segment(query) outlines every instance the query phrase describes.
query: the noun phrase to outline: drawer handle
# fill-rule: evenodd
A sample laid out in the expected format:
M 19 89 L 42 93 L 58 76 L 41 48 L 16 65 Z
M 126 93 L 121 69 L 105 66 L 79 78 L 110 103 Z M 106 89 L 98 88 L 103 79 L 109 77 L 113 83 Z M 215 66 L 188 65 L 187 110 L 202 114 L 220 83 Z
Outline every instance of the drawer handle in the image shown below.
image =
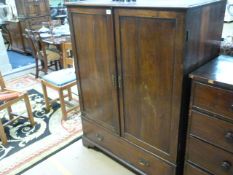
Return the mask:
M 233 103 L 231 106 L 231 110 L 233 111 Z
M 222 170 L 223 168 L 226 172 L 227 171 L 231 168 L 232 164 L 228 161 L 223 161 L 221 164 Z
M 225 134 L 225 138 L 228 142 L 232 142 L 233 144 L 233 132 L 228 132 Z
M 149 167 L 150 163 L 149 165 L 149 161 L 143 159 L 139 159 L 139 165 L 146 167 Z
M 96 137 L 99 142 L 102 142 L 104 138 L 102 138 L 104 137 L 98 134 L 96 134 Z

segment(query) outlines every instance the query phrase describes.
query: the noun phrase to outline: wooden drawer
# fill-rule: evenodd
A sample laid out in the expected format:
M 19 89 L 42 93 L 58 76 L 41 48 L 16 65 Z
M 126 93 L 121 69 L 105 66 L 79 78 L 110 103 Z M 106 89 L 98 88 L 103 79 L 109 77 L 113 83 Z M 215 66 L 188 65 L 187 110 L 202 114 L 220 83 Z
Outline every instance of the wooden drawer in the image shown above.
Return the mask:
M 200 83 L 196 82 L 194 82 L 193 87 L 193 106 L 195 106 L 214 113 L 219 114 L 225 117 L 226 118 L 233 120 L 233 92 L 231 91 L 226 90 L 214 87 Z
M 192 111 L 191 117 L 190 120 L 191 120 L 190 125 L 190 134 L 205 140 L 206 141 L 210 143 L 223 148 L 224 149 L 233 153 L 233 124 L 216 118 L 205 115 L 195 111 Z
M 99 127 L 83 119 L 84 137 L 86 137 L 94 142 L 95 142 L 97 147 L 106 149 L 115 155 L 119 158 L 124 160 L 125 161 L 129 164 L 144 172 L 149 175 L 174 175 L 175 173 L 175 167 L 148 153 L 130 144 L 122 139 L 118 136 L 114 135 L 111 134 Z
M 232 175 L 233 171 L 233 154 L 230 153 L 211 145 L 192 137 L 189 137 L 188 143 L 187 160 L 202 168 L 215 175 Z
M 194 166 L 189 164 L 190 163 L 186 163 L 185 166 L 185 168 L 184 175 L 210 175 L 210 174 L 205 172 Z

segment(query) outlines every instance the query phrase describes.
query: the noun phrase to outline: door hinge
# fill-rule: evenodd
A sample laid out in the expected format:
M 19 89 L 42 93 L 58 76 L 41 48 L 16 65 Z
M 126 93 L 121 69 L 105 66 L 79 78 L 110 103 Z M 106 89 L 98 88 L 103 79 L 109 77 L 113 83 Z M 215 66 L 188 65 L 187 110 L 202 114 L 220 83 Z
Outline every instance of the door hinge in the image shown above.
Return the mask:
M 122 79 L 120 75 L 116 76 L 113 74 L 112 75 L 112 85 L 117 88 L 117 87 L 120 88 L 121 88 L 121 83 Z
M 117 87 L 117 80 L 115 75 L 113 73 L 112 76 L 112 85 L 115 87 Z
M 121 88 L 122 84 L 122 79 L 121 75 L 118 75 L 118 88 Z
M 185 41 L 188 41 L 189 39 L 189 31 L 186 31 Z

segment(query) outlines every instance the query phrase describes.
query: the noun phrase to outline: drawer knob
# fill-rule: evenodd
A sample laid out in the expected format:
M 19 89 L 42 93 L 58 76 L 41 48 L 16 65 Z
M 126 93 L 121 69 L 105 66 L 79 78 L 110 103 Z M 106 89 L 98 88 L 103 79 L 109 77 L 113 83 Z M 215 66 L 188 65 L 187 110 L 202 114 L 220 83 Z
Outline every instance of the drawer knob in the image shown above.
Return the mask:
M 150 163 L 149 165 L 149 161 L 143 159 L 139 159 L 139 165 L 146 167 L 149 167 Z
M 225 169 L 223 170 L 228 171 L 231 167 L 232 166 L 230 162 L 226 161 L 223 161 L 221 165 L 222 169 Z
M 102 142 L 104 138 L 102 138 L 104 137 L 98 134 L 96 134 L 96 137 L 99 142 Z
M 232 142 L 233 144 L 233 132 L 228 132 L 225 134 L 225 138 L 228 142 Z

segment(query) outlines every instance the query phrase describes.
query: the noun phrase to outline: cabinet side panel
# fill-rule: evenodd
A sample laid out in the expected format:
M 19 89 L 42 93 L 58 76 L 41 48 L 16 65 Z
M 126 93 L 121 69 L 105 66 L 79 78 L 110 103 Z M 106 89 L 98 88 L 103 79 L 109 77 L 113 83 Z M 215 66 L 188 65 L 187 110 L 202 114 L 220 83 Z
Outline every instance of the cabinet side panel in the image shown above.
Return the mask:
M 204 6 L 188 10 L 186 20 L 186 27 L 188 40 L 186 43 L 186 54 L 184 62 L 185 71 L 186 75 L 201 65 L 214 58 L 219 55 L 221 37 L 224 19 L 225 9 L 226 2 L 224 0 L 217 3 L 214 3 L 207 6 Z

